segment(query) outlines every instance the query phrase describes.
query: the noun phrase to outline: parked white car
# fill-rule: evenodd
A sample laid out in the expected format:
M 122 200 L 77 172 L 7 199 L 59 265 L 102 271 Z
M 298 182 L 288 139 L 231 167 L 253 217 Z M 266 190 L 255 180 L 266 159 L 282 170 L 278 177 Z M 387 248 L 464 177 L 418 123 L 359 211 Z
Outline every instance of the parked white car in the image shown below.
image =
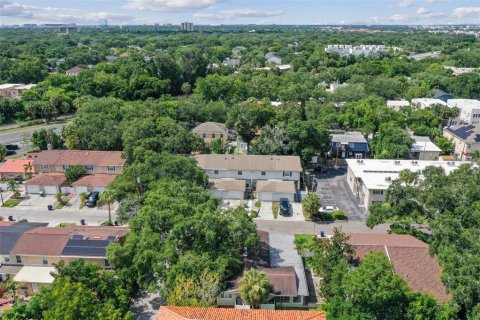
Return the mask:
M 321 213 L 331 213 L 335 211 L 338 211 L 339 209 L 338 207 L 334 206 L 323 206 L 325 207 L 321 207 L 319 211 Z

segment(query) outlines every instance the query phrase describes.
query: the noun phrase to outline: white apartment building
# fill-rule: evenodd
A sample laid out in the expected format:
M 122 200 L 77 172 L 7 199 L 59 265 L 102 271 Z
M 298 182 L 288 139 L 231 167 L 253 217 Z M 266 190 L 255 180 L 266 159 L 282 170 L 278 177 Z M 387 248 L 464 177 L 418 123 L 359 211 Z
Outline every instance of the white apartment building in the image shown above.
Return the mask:
M 447 99 L 447 104 L 452 107 L 456 107 L 460 109 L 460 114 L 458 118 L 459 122 L 453 123 L 450 125 L 465 124 L 469 124 L 473 125 L 480 124 L 480 101 L 472 99 Z
M 257 180 L 269 180 L 292 181 L 296 182 L 297 186 L 300 179 L 300 174 L 302 170 L 300 159 L 298 156 L 281 156 L 259 155 L 224 154 L 220 155 L 214 154 L 201 154 L 196 156 L 197 163 L 199 167 L 205 170 L 210 179 L 229 179 L 246 180 L 247 187 L 254 187 Z
M 388 107 L 396 111 L 400 111 L 401 108 L 410 106 L 410 102 L 406 100 L 388 100 L 387 103 L 387 107 Z
M 193 30 L 193 23 L 189 22 L 182 22 L 181 25 L 181 30 L 183 31 L 192 32 Z
M 407 169 L 413 172 L 421 171 L 430 166 L 442 167 L 445 171 L 448 174 L 459 167 L 461 163 L 453 161 L 433 161 L 411 160 L 391 160 L 369 159 L 346 159 L 348 167 L 347 174 L 347 182 L 355 198 L 368 209 L 372 204 L 381 203 L 385 201 L 386 192 L 392 181 L 398 178 L 400 171 Z
M 431 141 L 429 137 L 421 136 L 410 136 L 414 141 L 411 148 L 411 158 L 414 160 L 427 160 L 434 161 L 438 160 L 441 152 L 441 149 Z

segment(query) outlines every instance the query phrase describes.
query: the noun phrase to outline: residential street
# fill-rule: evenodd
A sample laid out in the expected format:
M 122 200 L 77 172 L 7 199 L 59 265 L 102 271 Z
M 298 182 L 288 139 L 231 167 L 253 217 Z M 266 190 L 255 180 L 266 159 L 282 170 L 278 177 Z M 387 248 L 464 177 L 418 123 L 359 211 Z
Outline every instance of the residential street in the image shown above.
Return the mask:
M 366 226 L 364 222 L 356 221 L 332 223 L 304 222 L 296 221 L 286 221 L 260 220 L 254 219 L 258 229 L 262 230 L 288 234 L 306 233 L 315 234 L 319 234 L 320 231 L 325 231 L 329 234 L 332 234 L 334 226 L 341 227 L 344 232 L 351 233 L 387 233 L 390 224 L 383 224 L 371 229 Z
M 80 219 L 85 219 L 86 225 L 99 225 L 108 219 L 108 211 L 106 210 L 95 209 L 87 211 L 83 210 L 82 211 L 68 210 L 54 210 L 52 211 L 35 209 L 33 210 L 22 210 L 14 208 L 6 208 L 0 207 L 0 214 L 6 221 L 10 215 L 16 220 L 22 219 L 26 219 L 30 222 L 44 222 L 49 223 L 49 226 L 57 226 L 61 223 L 73 223 L 80 224 Z M 114 212 L 112 212 L 112 221 L 116 218 Z
M 23 155 L 24 153 L 30 151 L 25 148 L 23 139 L 23 135 L 26 133 L 30 135 L 35 131 L 42 129 L 53 129 L 56 133 L 60 133 L 61 129 L 68 123 L 68 122 L 52 124 L 30 128 L 25 128 L 25 129 L 12 132 L 2 133 L 0 130 L 0 144 L 6 145 L 7 144 L 17 144 L 20 149 L 16 150 L 16 155 L 10 156 L 11 157 L 18 157 L 18 155 Z

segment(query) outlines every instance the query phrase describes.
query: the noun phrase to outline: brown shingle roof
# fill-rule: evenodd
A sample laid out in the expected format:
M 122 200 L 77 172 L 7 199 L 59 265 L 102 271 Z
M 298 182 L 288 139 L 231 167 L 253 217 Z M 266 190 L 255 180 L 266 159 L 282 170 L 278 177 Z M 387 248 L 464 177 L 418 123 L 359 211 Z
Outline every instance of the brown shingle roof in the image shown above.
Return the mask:
M 295 185 L 293 181 L 287 181 L 265 180 L 259 180 L 261 181 L 257 181 L 256 191 L 259 192 L 263 192 L 284 193 L 295 193 Z
M 127 160 L 122 159 L 122 151 L 100 151 L 78 150 L 46 150 L 36 153 L 28 153 L 26 158 L 34 160 L 34 164 L 39 165 L 45 164 L 46 165 L 85 165 L 108 166 L 108 165 L 115 166 L 123 166 Z
M 194 129 L 193 127 L 192 132 L 197 133 L 214 133 L 225 134 L 227 133 L 227 129 L 225 125 L 226 124 L 215 122 L 207 122 L 197 125 Z
M 117 177 L 113 175 L 101 174 L 96 174 L 94 175 L 87 175 L 78 180 L 71 185 L 76 186 L 86 186 L 101 187 L 105 187 L 113 181 L 113 180 Z
M 386 255 L 392 263 L 395 273 L 402 277 L 408 284 L 412 290 L 431 294 L 436 297 L 437 301 L 441 303 L 448 302 L 451 298 L 440 279 L 441 269 L 437 257 L 429 255 L 428 245 L 421 241 L 409 235 L 385 234 L 349 234 L 350 237 L 349 242 L 354 246 L 356 253 L 356 259 L 361 260 L 370 252 L 380 252 Z
M 87 236 L 92 240 L 106 240 L 108 236 L 125 236 L 128 232 L 128 228 L 122 227 L 116 227 L 102 226 L 98 227 L 90 226 L 80 226 L 78 227 L 68 227 L 64 228 L 56 227 L 39 227 L 26 232 L 20 238 L 11 252 L 12 254 L 27 255 L 56 256 L 60 256 L 68 241 L 73 235 L 80 235 Z
M 40 174 L 30 179 L 25 182 L 26 185 L 47 185 L 60 186 L 62 185 L 66 182 L 66 178 L 64 174 L 60 173 L 47 173 L 43 174 Z
M 322 311 L 279 310 L 247 309 L 208 308 L 200 307 L 186 307 L 162 306 L 159 311 L 157 318 L 159 320 L 326 320 L 326 314 Z
M 273 288 L 273 293 L 277 295 L 290 296 L 296 296 L 298 292 L 297 287 L 297 280 L 295 270 L 293 266 L 284 266 L 286 267 L 266 268 L 259 268 L 259 272 L 260 271 L 264 272 L 267 276 Z
M 210 179 L 209 182 L 209 189 L 215 190 L 238 191 L 245 191 L 246 187 L 246 182 L 245 180 L 223 179 Z
M 301 167 L 300 158 L 297 156 L 277 156 L 255 155 L 226 155 L 204 154 L 196 155 L 197 164 L 203 169 L 218 170 L 244 170 L 267 171 L 295 171 L 300 172 L 302 168 Z

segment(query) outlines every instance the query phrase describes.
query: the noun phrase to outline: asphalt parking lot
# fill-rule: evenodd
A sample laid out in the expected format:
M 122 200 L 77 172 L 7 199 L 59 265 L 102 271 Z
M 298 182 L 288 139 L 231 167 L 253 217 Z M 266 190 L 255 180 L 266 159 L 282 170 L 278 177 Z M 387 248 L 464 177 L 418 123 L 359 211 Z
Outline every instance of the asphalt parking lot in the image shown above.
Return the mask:
M 347 183 L 347 169 L 343 167 L 336 168 L 329 168 L 326 173 L 317 173 L 315 176 L 317 183 L 316 193 L 320 195 L 322 206 L 335 206 L 344 211 L 350 222 L 351 221 L 366 221 L 367 215 L 366 209 L 360 205 L 358 200 L 356 200 Z

